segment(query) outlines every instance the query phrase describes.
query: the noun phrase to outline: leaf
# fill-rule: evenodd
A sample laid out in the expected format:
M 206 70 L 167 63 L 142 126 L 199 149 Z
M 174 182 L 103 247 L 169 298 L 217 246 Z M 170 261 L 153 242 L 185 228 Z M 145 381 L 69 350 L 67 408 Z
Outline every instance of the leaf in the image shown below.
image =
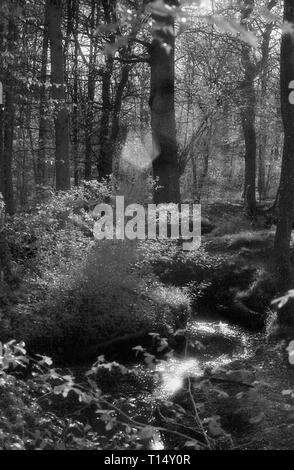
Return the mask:
M 147 426 L 141 430 L 139 434 L 139 438 L 143 440 L 147 440 L 152 439 L 156 431 L 156 429 L 151 426 Z
M 289 299 L 290 298 L 286 295 L 282 297 L 280 297 L 278 298 L 273 300 L 271 303 L 273 305 L 277 305 L 277 308 L 280 309 L 285 305 L 286 305 Z
M 199 351 L 204 351 L 206 350 L 206 346 L 203 345 L 200 341 L 196 340 L 194 343 L 195 348 Z M 213 371 L 212 374 L 213 376 Z
M 41 358 L 41 359 L 40 363 L 43 364 L 50 366 L 54 363 L 53 362 L 51 358 L 46 356 L 43 356 L 38 354 L 37 356 Z
M 289 363 L 292 365 L 294 365 L 294 350 L 293 350 L 289 352 Z
M 152 332 L 154 333 L 149 333 L 148 335 L 155 338 L 159 338 L 160 337 L 159 333 L 156 333 Z
M 184 445 L 186 447 L 192 448 L 196 450 L 200 449 L 199 448 L 199 443 L 198 445 L 197 441 L 186 441 Z
M 111 421 L 107 423 L 105 427 L 106 431 L 108 431 L 112 430 L 114 426 L 114 423 L 115 422 Z
M 292 340 L 289 344 L 287 348 L 285 349 L 289 352 L 290 352 L 294 350 L 294 341 Z
M 257 424 L 261 422 L 264 418 L 264 412 L 259 413 L 257 416 L 256 416 L 250 419 L 249 418 L 249 423 L 252 424 Z
M 161 352 L 168 348 L 168 342 L 166 338 L 162 338 L 158 347 L 157 348 L 157 352 Z
M 148 353 L 145 353 L 144 356 L 144 361 L 149 368 L 154 369 L 155 367 L 154 363 L 155 357 L 155 356 Z
M 210 423 L 209 421 L 208 429 L 211 435 L 215 437 L 217 437 L 224 434 L 224 430 L 222 428 L 219 419 L 221 419 L 217 416 L 215 417 L 210 418 Z
M 287 390 L 283 390 L 282 393 L 283 396 L 287 396 L 292 394 L 293 390 L 289 390 L 291 389 Z
M 218 395 L 218 398 L 227 399 L 229 398 L 229 394 L 221 390 L 217 389 L 215 389 Z

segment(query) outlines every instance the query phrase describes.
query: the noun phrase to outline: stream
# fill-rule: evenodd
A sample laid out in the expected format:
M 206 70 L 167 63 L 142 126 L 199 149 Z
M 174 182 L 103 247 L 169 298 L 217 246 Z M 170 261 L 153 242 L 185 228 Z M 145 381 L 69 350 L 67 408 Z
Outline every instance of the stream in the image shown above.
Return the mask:
M 207 369 L 216 369 L 222 367 L 228 367 L 231 363 L 248 359 L 254 355 L 256 349 L 260 343 L 261 333 L 255 334 L 244 329 L 238 326 L 232 325 L 221 319 L 195 319 L 186 326 L 190 342 L 194 347 L 189 347 L 181 354 L 175 354 L 167 359 L 157 361 L 155 371 L 159 377 L 153 392 L 140 395 L 136 400 L 136 404 L 145 403 L 140 413 L 137 409 L 137 416 L 141 414 L 144 419 L 144 410 L 147 403 L 149 403 L 150 407 L 161 400 L 172 400 L 173 396 L 183 388 L 185 377 L 201 377 Z M 161 450 L 165 447 L 162 439 L 160 433 L 157 433 L 150 444 L 150 450 Z M 137 373 L 144 379 L 144 374 L 150 374 L 146 368 L 141 366 L 134 366 L 133 369 L 137 367 Z

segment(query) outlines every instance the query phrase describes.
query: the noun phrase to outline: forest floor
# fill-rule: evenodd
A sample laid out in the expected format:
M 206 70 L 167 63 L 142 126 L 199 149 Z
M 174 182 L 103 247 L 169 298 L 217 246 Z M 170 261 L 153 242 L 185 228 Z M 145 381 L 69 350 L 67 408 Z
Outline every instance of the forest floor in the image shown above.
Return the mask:
M 216 227 L 213 232 L 203 238 L 203 247 L 206 252 L 214 256 L 224 256 L 229 265 L 234 267 L 238 282 L 230 286 L 231 276 L 220 274 L 220 285 L 212 281 L 212 286 L 228 293 L 231 287 L 265 298 L 254 303 L 259 307 L 264 305 L 267 311 L 264 328 L 255 332 L 235 325 L 244 324 L 237 317 L 233 318 L 227 311 L 218 309 L 216 304 L 209 305 L 205 315 L 206 302 L 202 302 L 201 316 L 197 315 L 197 300 L 194 306 L 190 327 L 192 334 L 188 335 L 187 347 L 183 353 L 176 352 L 176 357 L 159 362 L 156 369 L 160 377 L 156 387 L 150 396 L 163 396 L 163 401 L 157 401 L 154 420 L 170 432 L 162 432 L 158 444 L 167 449 L 182 448 L 187 442 L 187 435 L 196 438 L 204 429 L 208 436 L 212 448 L 252 450 L 294 449 L 294 371 L 288 360 L 286 340 L 272 341 L 270 337 L 274 313 L 270 308 L 271 285 L 268 291 L 262 290 L 267 279 L 270 255 L 274 239 L 275 227 L 264 227 L 264 219 L 252 222 L 243 216 L 239 205 L 228 205 L 216 204 L 207 208 L 205 215 Z M 183 286 L 187 277 L 187 264 L 175 268 L 176 277 L 172 280 Z M 184 411 L 180 419 L 174 419 L 174 410 L 170 412 L 170 405 L 166 406 L 167 399 Z M 243 284 L 242 272 L 244 268 L 255 272 L 256 277 L 251 278 L 251 287 L 246 278 Z M 170 268 L 166 263 L 161 280 L 171 283 Z M 230 296 L 214 294 L 213 302 L 228 301 Z M 175 430 L 186 435 L 186 438 L 177 438 L 171 433 Z M 137 402 L 146 403 L 146 398 L 139 393 Z M 143 405 L 143 417 L 146 413 Z
M 152 445 L 174 448 L 199 438 L 201 448 L 204 429 L 212 448 L 268 449 L 294 449 L 294 374 L 286 352 L 287 341 L 270 341 L 271 329 L 275 314 L 270 304 L 275 295 L 269 268 L 269 259 L 274 237 L 274 227 L 268 227 L 262 218 L 253 222 L 244 217 L 240 204 L 217 204 L 206 206 L 203 214 L 216 228 L 203 237 L 200 251 L 183 253 L 179 244 L 156 242 L 131 243 L 126 245 L 114 243 L 94 244 L 71 226 L 48 235 L 57 238 L 54 254 L 46 252 L 48 233 L 37 266 L 29 270 L 24 283 L 15 290 L 13 300 L 1 299 L 8 313 L 0 318 L 3 338 L 25 340 L 31 353 L 52 355 L 65 372 L 71 368 L 79 381 L 100 353 L 105 354 L 107 360 L 123 362 L 130 370 L 128 374 L 105 369 L 98 383 L 110 400 L 135 422 L 165 429 Z M 57 398 L 37 412 L 57 416 L 61 429 L 65 418 L 76 416 L 98 434 L 99 447 L 111 449 L 115 446 L 133 446 L 121 429 L 105 431 L 105 423 L 67 398 Z M 155 347 L 150 331 L 166 339 Z M 133 348 L 139 344 L 148 355 L 135 355 Z M 91 437 L 75 445 L 87 447 L 94 445 Z M 0 407 L 6 417 L 7 402 L 0 400 Z M 175 441 L 173 432 L 186 436 Z M 141 446 L 150 446 L 150 437 Z M 182 333 L 188 320 L 188 333 Z M 290 331 L 287 340 L 292 340 Z M 17 408 L 13 399 L 12 408 Z

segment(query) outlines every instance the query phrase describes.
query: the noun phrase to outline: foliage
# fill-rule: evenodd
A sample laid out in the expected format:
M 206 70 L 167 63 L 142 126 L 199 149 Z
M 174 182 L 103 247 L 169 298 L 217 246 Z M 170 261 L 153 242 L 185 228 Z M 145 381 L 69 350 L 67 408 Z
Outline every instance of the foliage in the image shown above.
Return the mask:
M 42 370 L 51 364 L 50 358 L 42 358 L 35 365 L 35 371 L 29 379 L 23 380 L 19 371 L 19 367 L 24 368 L 28 366 L 29 360 L 26 354 L 24 343 L 18 343 L 12 341 L 7 344 L 1 345 L 0 380 L 0 405 L 1 409 L 0 432 L 0 450 L 35 450 L 96 449 L 100 447 L 97 434 L 88 426 L 78 419 L 65 417 L 61 419 L 41 407 L 40 399 L 47 389 Z
M 185 439 L 188 447 L 205 448 L 204 444 L 178 431 L 142 423 L 127 413 L 125 399 L 121 397 L 115 401 L 109 401 L 109 396 L 103 394 L 99 386 L 100 377 L 99 372 L 103 370 L 114 371 L 116 378 L 131 373 L 125 367 L 115 363 L 107 363 L 102 355 L 86 374 L 83 383 L 78 383 L 75 377 L 70 373 L 65 374 L 51 367 L 53 362 L 47 357 L 43 356 L 37 361 L 27 357 L 24 343 L 11 342 L 7 344 L 1 345 L 2 351 L 0 368 L 1 408 L 3 412 L 0 421 L 0 448 L 7 450 L 43 450 L 100 449 L 103 442 L 103 449 L 139 449 L 149 443 L 155 433 L 160 430 Z M 12 371 L 18 366 L 25 367 L 32 362 L 32 371 L 25 381 L 17 377 L 20 373 Z M 69 414 L 78 418 L 67 417 L 59 411 L 70 410 Z M 154 359 L 146 361 L 151 368 Z M 177 411 L 178 419 L 182 413 Z
M 222 268 L 227 262 L 223 256 L 219 255 L 211 255 L 203 248 L 186 252 L 182 250 L 180 245 L 176 242 L 172 241 L 148 241 L 140 245 L 140 257 L 138 262 L 141 269 L 148 271 L 152 270 L 163 282 L 183 286 L 190 282 L 198 281 L 200 282 L 208 278 L 209 274 L 216 272 Z
M 143 278 L 138 261 L 137 243 L 108 241 L 95 242 L 92 235 L 94 221 L 88 209 L 110 196 L 107 184 L 87 183 L 87 186 L 51 196 L 47 203 L 37 207 L 30 213 L 18 214 L 8 224 L 8 240 L 15 258 L 16 270 L 24 278 L 17 293 L 11 294 L 4 307 L 5 314 L 1 318 L 2 331 L 1 340 L 7 340 L 12 336 L 22 339 L 36 352 L 49 352 L 54 356 L 66 360 L 82 362 L 89 358 L 95 357 L 95 346 L 128 334 L 141 332 L 143 336 L 154 329 L 165 334 L 175 331 L 180 324 L 184 325 L 189 315 L 190 303 L 187 293 L 183 290 L 171 287 L 166 289 L 153 275 Z

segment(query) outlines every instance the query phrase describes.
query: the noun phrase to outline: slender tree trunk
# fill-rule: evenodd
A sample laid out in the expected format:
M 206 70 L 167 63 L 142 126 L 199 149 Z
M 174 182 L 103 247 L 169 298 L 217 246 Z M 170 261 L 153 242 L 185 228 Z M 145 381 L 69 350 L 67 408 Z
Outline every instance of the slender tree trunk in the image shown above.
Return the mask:
M 151 68 L 151 92 L 150 97 L 151 121 L 154 153 L 153 166 L 153 175 L 158 181 L 159 188 L 154 194 L 154 203 L 180 203 L 179 173 L 177 148 L 175 113 L 175 38 L 168 28 L 174 29 L 174 19 L 172 15 L 163 17 L 157 17 L 154 13 L 153 18 L 154 23 L 159 22 L 163 23 L 164 28 L 154 31 L 155 36 L 152 42 L 150 62 Z M 166 5 L 176 5 L 179 3 L 175 0 L 166 0 Z
M 261 202 L 267 196 L 266 181 L 266 160 L 267 152 L 266 150 L 268 141 L 267 122 L 267 118 L 266 113 L 263 112 L 260 119 L 260 130 L 259 149 L 258 172 L 258 188 L 259 198 Z M 261 71 L 261 98 L 260 96 L 262 110 L 264 108 L 264 103 L 266 102 L 268 85 L 269 60 L 270 48 L 270 40 L 273 28 L 273 24 L 269 24 L 266 28 L 263 34 L 262 50 L 262 54 L 263 68 Z M 272 6 L 275 6 L 276 2 L 272 0 Z
M 266 150 L 268 137 L 267 134 L 267 120 L 266 116 L 262 113 L 260 120 L 260 136 L 259 141 L 258 164 L 258 189 L 260 203 L 266 196 L 266 173 L 265 169 L 266 159 Z M 265 102 L 267 94 L 267 80 L 268 76 L 267 71 L 267 67 L 264 68 L 261 79 L 261 106 Z
M 72 122 L 73 130 L 73 149 L 72 147 L 74 170 L 74 182 L 75 186 L 79 186 L 80 177 L 78 157 L 79 157 L 79 143 L 78 145 L 79 128 L 78 97 L 78 47 L 75 41 L 74 60 L 74 72 L 73 97 L 73 101 L 74 105 Z
M 89 56 L 89 63 L 88 86 L 88 91 L 86 113 L 85 145 L 85 179 L 90 181 L 92 174 L 92 151 L 93 129 L 93 118 L 94 120 L 93 104 L 95 96 L 96 80 L 96 74 L 95 69 L 97 54 L 96 38 L 91 37 L 90 49 Z M 93 32 L 95 25 L 95 4 L 94 0 L 92 0 L 91 23 L 91 33 Z
M 286 289 L 290 280 L 290 244 L 294 212 L 294 105 L 290 103 L 289 94 L 289 85 L 294 79 L 294 39 L 292 34 L 287 31 L 282 37 L 280 65 L 281 63 L 281 97 L 282 115 L 284 130 L 284 144 L 278 204 L 278 216 L 277 229 L 275 239 L 275 254 L 276 268 L 279 281 L 283 283 L 283 287 Z M 294 23 L 294 6 L 292 0 L 284 0 L 284 21 L 290 23 Z
M 126 130 L 124 129 L 121 130 L 120 121 L 121 111 L 124 92 L 126 87 L 128 83 L 130 70 L 131 69 L 129 65 L 125 65 L 122 69 L 120 80 L 117 86 L 113 106 L 112 112 L 111 129 L 110 136 L 109 155 L 109 159 L 112 159 L 112 167 L 118 167 L 117 161 L 116 161 L 119 157 L 119 152 L 122 144 L 123 145 L 126 138 Z
M 0 96 L 0 194 L 0 199 L 4 192 L 4 177 L 3 173 L 4 161 L 4 103 L 3 105 L 4 97 L 4 72 L 2 64 L 0 64 L 0 91 L 1 95 Z M 5 33 L 4 26 L 4 22 L 2 18 L 0 18 L 0 54 L 3 54 L 4 50 L 4 39 Z
M 252 62 L 250 56 L 250 46 L 244 43 L 242 45 L 242 62 L 244 69 L 244 78 L 242 84 L 242 93 L 241 120 L 245 143 L 245 179 L 244 184 L 245 206 L 246 210 L 249 215 L 254 215 L 256 211 L 256 156 L 257 150 L 255 124 L 256 106 L 256 98 L 254 82 L 256 74 L 256 66 Z M 247 30 L 247 20 L 254 8 L 254 0 L 245 0 L 243 3 L 241 13 L 241 23 Z
M 11 216 L 14 212 L 14 202 L 13 181 L 12 172 L 13 150 L 15 115 L 14 97 L 15 93 L 14 79 L 8 69 L 5 75 L 5 94 L 6 98 L 5 100 L 4 123 L 4 134 L 3 167 L 3 183 L 4 181 L 3 195 L 7 211 Z M 16 26 L 12 17 L 10 17 L 8 21 L 8 47 L 11 54 L 14 51 L 17 34 Z
M 45 114 L 46 106 L 46 91 L 47 69 L 47 61 L 49 41 L 48 36 L 48 29 L 47 4 L 46 6 L 44 28 L 42 49 L 41 64 L 41 74 L 40 79 L 41 83 L 40 94 L 39 117 L 39 141 L 37 158 L 36 167 L 36 184 L 41 186 L 46 184 L 46 151 L 47 129 L 47 123 Z
M 198 184 L 198 199 L 199 203 L 200 203 L 202 195 L 203 187 L 208 174 L 209 164 L 210 153 L 211 143 L 212 128 L 212 124 L 210 121 L 208 124 L 207 130 L 207 134 L 205 137 L 206 141 L 204 147 L 203 164 L 203 168 L 201 173 L 200 176 Z
M 246 210 L 250 215 L 254 215 L 256 208 L 256 142 L 255 119 L 255 98 L 254 83 L 250 82 L 244 89 L 244 96 L 247 96 L 242 113 L 242 125 L 245 143 L 245 179 L 244 183 L 245 195 L 245 204 Z
M 62 0 L 48 0 L 48 29 L 51 52 L 51 70 L 52 98 L 56 101 L 55 120 L 55 128 L 56 152 L 55 156 L 56 172 L 56 190 L 66 190 L 70 189 L 70 171 L 69 148 L 69 116 L 65 101 L 64 72 L 64 57 L 62 41 L 62 31 L 61 27 L 62 19 Z
M 112 173 L 112 159 L 109 150 L 109 131 L 111 115 L 111 79 L 113 68 L 113 58 L 109 56 L 106 60 L 106 68 L 103 73 L 102 82 L 102 114 L 100 123 L 99 138 L 98 174 L 100 179 L 104 178 L 108 176 Z
M 5 221 L 6 216 L 5 205 L 0 193 L 0 294 L 7 294 L 7 285 L 4 284 L 5 281 L 11 282 L 12 278 L 11 267 L 11 256 L 9 247 L 7 241 L 7 235 L 5 226 L 6 220 Z
M 15 111 L 13 99 L 13 90 L 10 84 L 8 86 L 8 80 L 6 84 L 7 88 L 6 92 L 5 109 L 4 138 L 4 165 L 3 169 L 4 187 L 4 192 L 3 194 L 7 212 L 11 215 L 14 213 L 14 201 L 13 184 L 12 171 L 13 149 L 14 124 L 15 122 Z
M 78 88 L 79 82 L 78 59 L 79 53 L 77 41 L 75 41 L 74 46 L 73 71 L 73 96 L 72 129 L 73 134 L 72 157 L 74 169 L 74 185 L 77 186 L 79 185 L 80 181 L 79 154 L 79 144 L 78 140 L 79 136 L 79 102 L 78 95 L 79 97 Z M 73 12 L 72 26 L 73 30 L 69 33 L 74 34 L 78 31 L 79 21 L 79 0 L 73 0 L 72 6 Z
M 3 74 L 1 70 L 0 74 L 1 90 L 0 89 L 1 94 L 0 113 L 0 192 L 3 197 L 4 193 L 5 186 L 4 175 L 4 170 L 3 172 L 4 166 L 4 114 L 3 97 L 4 99 L 3 84 L 4 80 L 3 79 Z
M 267 138 L 267 134 L 266 129 L 267 128 L 263 127 L 263 123 L 261 124 L 260 133 L 261 133 L 260 138 L 259 148 L 258 161 L 258 187 L 259 201 L 262 202 L 262 201 L 266 196 L 266 179 L 265 168 L 266 154 Z
M 108 177 L 113 172 L 113 165 L 112 156 L 110 152 L 110 130 L 109 132 L 112 108 L 111 85 L 111 81 L 114 65 L 114 60 L 112 56 L 107 56 L 105 60 L 105 66 L 102 75 L 102 111 L 99 134 L 99 152 L 97 160 L 97 164 L 98 174 L 100 179 Z M 108 24 L 115 23 L 116 19 L 115 10 L 116 0 L 102 0 L 102 4 L 104 12 L 105 22 Z M 114 43 L 115 39 L 114 34 L 109 36 L 110 43 Z

